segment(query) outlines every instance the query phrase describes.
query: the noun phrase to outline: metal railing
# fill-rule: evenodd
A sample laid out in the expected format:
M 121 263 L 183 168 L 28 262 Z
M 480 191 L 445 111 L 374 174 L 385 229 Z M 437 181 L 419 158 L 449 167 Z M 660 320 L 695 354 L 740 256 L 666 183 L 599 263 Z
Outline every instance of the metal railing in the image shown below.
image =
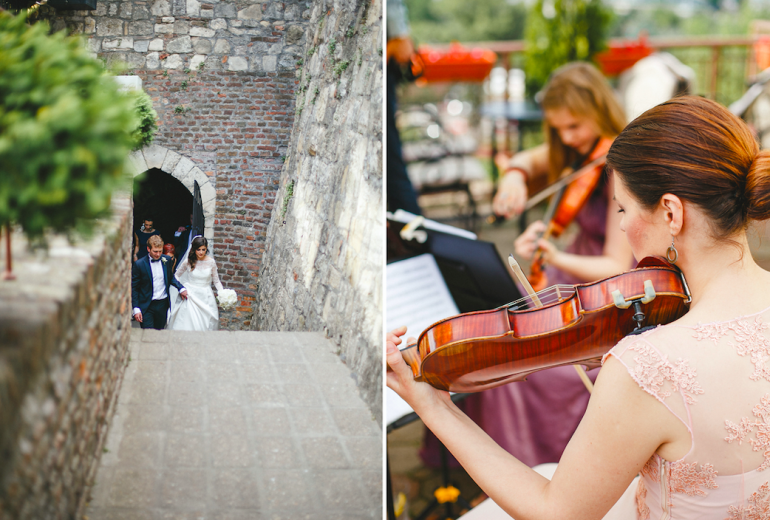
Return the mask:
M 736 100 L 746 91 L 747 80 L 757 72 L 754 58 L 753 45 L 757 40 L 758 36 L 705 36 L 703 37 L 647 37 L 647 44 L 655 50 L 670 52 L 686 65 L 692 68 L 696 74 L 696 93 L 727 105 Z M 507 69 L 514 68 L 523 68 L 526 42 L 521 41 L 487 42 L 463 43 L 467 47 L 478 47 L 490 49 L 497 53 L 500 58 L 500 64 Z M 630 41 L 623 39 L 610 39 L 609 45 L 621 45 Z

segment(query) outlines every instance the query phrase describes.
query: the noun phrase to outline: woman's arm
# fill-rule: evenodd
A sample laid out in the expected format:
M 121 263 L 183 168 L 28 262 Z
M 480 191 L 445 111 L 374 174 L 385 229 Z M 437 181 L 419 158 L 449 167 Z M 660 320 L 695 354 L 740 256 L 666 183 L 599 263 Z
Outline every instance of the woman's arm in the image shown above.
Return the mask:
M 608 194 L 608 202 L 606 218 L 606 235 L 602 255 L 598 256 L 589 256 L 577 255 L 557 250 L 552 243 L 542 240 L 538 243 L 546 251 L 545 256 L 546 262 L 561 270 L 586 282 L 594 281 L 627 271 L 632 267 L 633 257 L 632 251 L 624 232 L 620 228 L 621 216 L 618 212 L 618 205 L 613 199 L 613 192 L 614 177 L 610 175 Z
M 218 275 L 218 271 L 217 266 L 215 261 L 212 256 L 212 279 L 218 292 L 221 292 L 223 289 L 220 279 Z
M 178 279 L 183 274 L 189 271 L 189 262 L 187 258 L 184 258 L 177 268 L 175 275 Z
M 652 454 L 662 445 L 681 433 L 681 422 L 654 398 L 641 390 L 618 361 L 610 357 L 599 375 L 586 413 L 564 454 L 553 478 L 550 482 L 503 450 L 441 392 L 424 383 L 415 382 L 411 371 L 400 356 L 391 332 L 388 336 L 387 360 L 393 371 L 388 373 L 388 385 L 407 401 L 486 493 L 516 520 L 599 519 L 611 508 Z
M 493 201 L 493 211 L 497 214 L 509 218 L 522 212 L 528 196 L 527 179 L 537 178 L 548 174 L 548 148 L 545 143 L 534 148 L 520 152 L 513 156 L 504 167 L 502 176 L 498 182 L 497 191 Z

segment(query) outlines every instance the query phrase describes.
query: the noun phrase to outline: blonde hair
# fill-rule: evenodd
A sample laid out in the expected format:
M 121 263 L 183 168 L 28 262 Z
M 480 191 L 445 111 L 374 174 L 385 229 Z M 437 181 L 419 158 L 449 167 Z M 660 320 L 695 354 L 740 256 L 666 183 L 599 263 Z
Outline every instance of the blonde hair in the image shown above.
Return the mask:
M 591 64 L 584 62 L 574 62 L 561 67 L 554 72 L 543 92 L 542 106 L 543 110 L 550 110 L 564 108 L 568 110 L 575 116 L 589 119 L 597 125 L 600 137 L 614 138 L 622 131 L 626 124 L 626 119 L 621 105 L 604 76 Z M 544 120 L 544 130 L 546 141 L 549 147 L 549 176 L 552 181 L 556 180 L 563 170 L 575 162 L 579 157 L 578 153 L 564 144 L 557 131 Z
M 152 248 L 160 247 L 162 248 L 164 244 L 164 242 L 160 235 L 153 235 L 152 236 L 148 238 L 147 243 L 148 246 Z

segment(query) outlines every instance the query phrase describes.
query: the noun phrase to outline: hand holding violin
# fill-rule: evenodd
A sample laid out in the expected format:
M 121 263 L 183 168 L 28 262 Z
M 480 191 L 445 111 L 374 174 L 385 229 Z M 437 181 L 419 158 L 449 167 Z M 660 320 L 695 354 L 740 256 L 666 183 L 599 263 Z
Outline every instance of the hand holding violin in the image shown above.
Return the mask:
M 422 417 L 429 409 L 442 404 L 452 404 L 448 392 L 437 389 L 427 383 L 415 381 L 412 370 L 404 360 L 398 348 L 402 341 L 401 337 L 406 333 L 406 327 L 402 326 L 386 334 L 386 360 L 391 370 L 387 372 L 387 386 L 392 389 L 401 397 Z M 417 342 L 415 338 L 410 338 L 406 341 L 409 344 Z
M 529 260 L 531 260 L 537 249 L 540 248 L 543 259 L 546 264 L 551 263 L 555 255 L 559 253 L 555 245 L 546 239 L 541 238 L 547 228 L 546 224 L 541 221 L 536 221 L 529 225 L 527 229 L 514 242 L 514 246 L 517 256 Z

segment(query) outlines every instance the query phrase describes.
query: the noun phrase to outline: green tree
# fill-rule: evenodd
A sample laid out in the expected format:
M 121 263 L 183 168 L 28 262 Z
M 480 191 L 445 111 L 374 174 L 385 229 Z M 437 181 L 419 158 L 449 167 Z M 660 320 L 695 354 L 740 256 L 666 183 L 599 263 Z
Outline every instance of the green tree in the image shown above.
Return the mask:
M 538 0 L 533 6 L 528 16 L 526 34 L 527 47 L 525 61 L 528 94 L 532 96 L 544 86 L 550 74 L 558 67 L 572 61 L 592 61 L 596 53 L 605 48 L 608 28 L 613 14 L 602 4 L 601 0 Z
M 47 229 L 63 233 L 74 228 L 89 229 L 93 218 L 103 215 L 108 211 L 112 192 L 124 180 L 123 167 L 128 151 L 135 146 L 138 121 L 134 97 L 119 93 L 115 82 L 107 75 L 101 62 L 90 57 L 81 40 L 60 33 L 49 35 L 49 27 L 43 22 L 28 27 L 24 15 L 15 16 L 0 12 L 0 225 L 18 223 L 29 238 L 39 238 Z
M 525 6 L 520 3 L 512 4 L 504 0 L 479 0 L 472 2 L 465 0 L 406 0 L 413 37 L 418 43 L 438 43 L 454 41 L 464 42 L 514 40 L 523 38 L 527 12 Z

